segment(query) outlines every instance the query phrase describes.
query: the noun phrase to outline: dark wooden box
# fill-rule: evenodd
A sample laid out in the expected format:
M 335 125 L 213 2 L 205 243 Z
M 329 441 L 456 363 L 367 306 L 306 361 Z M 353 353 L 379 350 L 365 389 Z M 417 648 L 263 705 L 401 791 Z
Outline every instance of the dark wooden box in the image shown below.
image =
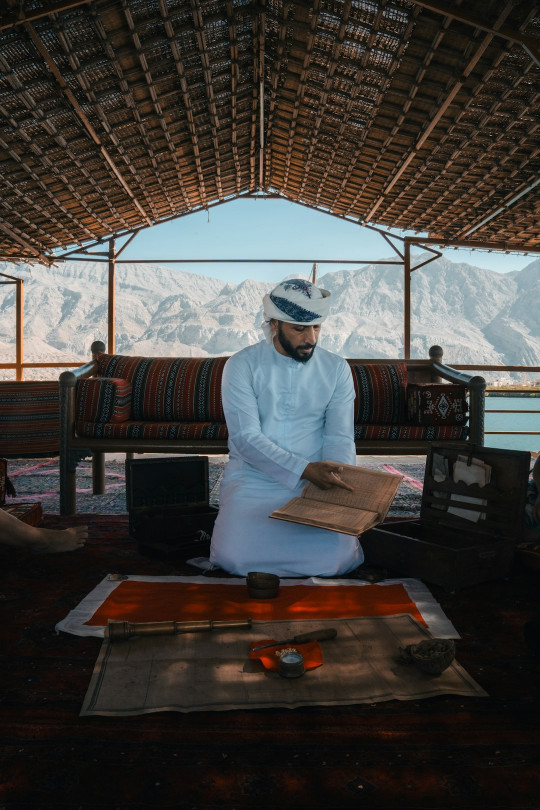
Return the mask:
M 209 555 L 211 532 L 219 509 L 208 504 L 209 495 L 208 456 L 185 456 L 181 457 L 140 459 L 126 459 L 126 494 L 130 535 L 137 540 L 140 554 L 155 558 L 184 561 L 192 557 Z
M 390 522 L 365 533 L 360 539 L 364 551 L 366 565 L 384 567 L 392 575 L 418 578 L 453 591 L 485 581 L 501 578 L 509 573 L 514 559 L 515 547 L 521 536 L 530 463 L 530 452 L 473 447 L 466 451 L 449 443 L 433 444 L 428 453 L 419 519 Z M 484 486 L 454 482 L 452 475 L 458 456 L 479 459 L 491 467 L 491 481 Z M 434 480 L 434 467 L 442 457 L 448 465 L 449 477 L 442 481 Z M 449 506 L 463 509 L 468 515 L 481 514 L 477 522 L 448 512 Z M 482 499 L 483 504 L 468 502 L 467 498 Z

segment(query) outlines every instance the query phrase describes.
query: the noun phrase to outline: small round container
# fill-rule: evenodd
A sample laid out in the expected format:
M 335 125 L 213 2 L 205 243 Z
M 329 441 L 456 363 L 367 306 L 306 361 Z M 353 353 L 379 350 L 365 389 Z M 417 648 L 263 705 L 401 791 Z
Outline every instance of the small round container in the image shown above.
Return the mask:
M 295 678 L 299 677 L 305 673 L 304 660 L 303 656 L 297 650 L 290 650 L 283 652 L 280 656 L 280 664 L 279 673 L 282 677 L 289 678 Z
M 280 580 L 278 576 L 273 574 L 261 572 L 248 572 L 246 580 L 247 583 L 248 593 L 251 598 L 262 599 L 273 598 L 277 597 L 279 590 Z

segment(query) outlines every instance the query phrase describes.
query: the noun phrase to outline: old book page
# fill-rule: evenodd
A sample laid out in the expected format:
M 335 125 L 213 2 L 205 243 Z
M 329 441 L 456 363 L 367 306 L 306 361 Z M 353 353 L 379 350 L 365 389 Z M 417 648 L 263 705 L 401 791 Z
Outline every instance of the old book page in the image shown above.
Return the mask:
M 356 536 L 381 523 L 384 519 L 404 476 L 350 465 L 342 465 L 341 478 L 355 489 L 352 493 L 337 486 L 327 490 L 322 490 L 311 483 L 307 484 L 300 497 L 294 498 L 282 507 L 273 512 L 269 517 L 317 527 Z

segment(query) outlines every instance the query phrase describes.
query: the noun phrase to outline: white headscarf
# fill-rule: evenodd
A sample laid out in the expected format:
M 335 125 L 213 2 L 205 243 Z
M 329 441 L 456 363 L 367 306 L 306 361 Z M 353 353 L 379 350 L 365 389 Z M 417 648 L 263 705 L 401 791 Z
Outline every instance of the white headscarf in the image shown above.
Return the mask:
M 328 314 L 330 303 L 330 291 L 314 286 L 310 281 L 302 279 L 288 279 L 282 282 L 263 298 L 263 308 L 265 320 L 261 326 L 267 342 L 271 343 L 273 339 L 273 332 L 269 322 L 272 319 L 305 326 L 323 323 Z

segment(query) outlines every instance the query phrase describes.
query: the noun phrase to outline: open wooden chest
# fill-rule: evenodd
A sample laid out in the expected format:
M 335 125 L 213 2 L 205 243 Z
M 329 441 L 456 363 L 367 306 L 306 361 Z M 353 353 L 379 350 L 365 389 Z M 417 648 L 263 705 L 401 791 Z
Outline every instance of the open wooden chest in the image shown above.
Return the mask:
M 527 452 L 496 449 L 472 446 L 467 452 L 448 443 L 433 443 L 427 457 L 419 520 L 407 520 L 388 523 L 367 532 L 360 538 L 367 565 L 384 567 L 392 575 L 418 578 L 443 587 L 451 591 L 508 575 L 513 562 L 515 547 L 521 536 L 531 455 Z
M 130 534 L 138 543 L 138 550 L 143 555 L 156 558 L 183 561 L 192 557 L 209 555 L 210 539 L 218 509 L 209 505 L 208 456 L 184 456 L 175 457 L 140 459 L 126 459 L 126 494 Z

